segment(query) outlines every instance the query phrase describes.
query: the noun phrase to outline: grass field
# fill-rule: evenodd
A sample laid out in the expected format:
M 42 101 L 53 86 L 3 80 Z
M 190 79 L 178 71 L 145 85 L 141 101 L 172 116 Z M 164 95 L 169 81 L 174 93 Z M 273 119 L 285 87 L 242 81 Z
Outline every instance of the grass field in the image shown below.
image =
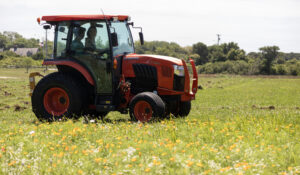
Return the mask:
M 186 119 L 173 119 L 144 124 L 131 122 L 128 115 L 123 115 L 113 112 L 106 116 L 109 120 L 86 123 L 83 117 L 78 121 L 72 121 L 48 123 L 40 123 L 35 117 L 31 110 L 28 83 L 28 75 L 24 69 L 0 69 L 0 174 L 181 174 L 300 174 L 300 79 L 289 77 L 251 77 L 229 76 L 222 75 L 209 77 L 199 76 L 199 83 L 205 88 L 197 93 L 196 100 L 192 102 L 192 111 Z

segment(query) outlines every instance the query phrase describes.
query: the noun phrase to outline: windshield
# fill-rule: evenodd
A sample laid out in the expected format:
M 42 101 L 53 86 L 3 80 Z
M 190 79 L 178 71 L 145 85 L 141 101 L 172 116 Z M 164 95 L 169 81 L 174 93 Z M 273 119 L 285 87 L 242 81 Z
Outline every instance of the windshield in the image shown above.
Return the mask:
M 118 36 L 118 46 L 114 47 L 113 48 L 113 56 L 120 55 L 118 54 L 130 53 L 134 53 L 134 47 L 131 34 L 128 25 L 127 26 L 126 22 L 112 22 L 111 29 L 111 33 L 116 32 Z

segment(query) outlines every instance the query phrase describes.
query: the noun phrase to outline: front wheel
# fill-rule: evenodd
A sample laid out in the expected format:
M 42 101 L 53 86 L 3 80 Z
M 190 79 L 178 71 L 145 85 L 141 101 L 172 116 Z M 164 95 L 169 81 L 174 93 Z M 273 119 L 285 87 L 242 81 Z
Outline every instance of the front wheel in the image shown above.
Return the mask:
M 165 109 L 165 105 L 161 98 L 157 95 L 151 92 L 144 92 L 136 95 L 131 101 L 129 105 L 130 116 L 133 121 L 148 122 L 152 120 L 164 117 Z
M 190 114 L 191 106 L 191 101 L 188 101 L 184 102 L 179 102 L 178 109 L 177 107 L 176 111 L 173 111 L 172 114 L 176 117 L 184 117 L 188 116 L 189 112 Z
M 83 108 L 84 96 L 80 84 L 75 81 L 72 77 L 58 72 L 50 74 L 45 77 L 38 83 L 33 92 L 32 97 L 32 109 L 35 114 L 39 120 L 53 121 L 60 119 L 64 117 L 78 116 Z

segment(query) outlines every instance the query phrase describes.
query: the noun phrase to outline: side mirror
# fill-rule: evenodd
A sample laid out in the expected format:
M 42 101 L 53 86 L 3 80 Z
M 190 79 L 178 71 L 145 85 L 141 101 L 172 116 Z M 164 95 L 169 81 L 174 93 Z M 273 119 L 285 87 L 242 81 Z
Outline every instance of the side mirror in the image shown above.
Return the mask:
M 113 48 L 114 47 L 118 46 L 118 37 L 116 33 L 114 32 L 115 33 L 111 33 L 111 38 Z
M 141 45 L 144 45 L 144 40 L 143 33 L 141 32 L 139 32 L 139 36 Z

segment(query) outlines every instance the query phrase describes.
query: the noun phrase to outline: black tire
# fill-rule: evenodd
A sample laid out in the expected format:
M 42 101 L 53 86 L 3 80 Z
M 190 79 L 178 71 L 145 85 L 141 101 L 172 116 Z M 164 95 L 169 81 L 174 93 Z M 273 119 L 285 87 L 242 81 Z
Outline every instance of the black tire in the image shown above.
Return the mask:
M 191 108 L 191 101 L 187 101 L 185 102 L 179 102 L 178 108 L 177 111 L 173 111 L 172 114 L 176 117 L 187 117 L 190 112 Z
M 49 121 L 49 122 L 61 119 L 64 117 L 68 118 L 72 117 L 78 117 L 82 111 L 85 100 L 85 96 L 83 90 L 84 90 L 80 83 L 79 83 L 73 78 L 69 75 L 56 72 L 48 75 L 41 79 L 37 85 L 34 90 L 31 98 L 32 102 L 32 109 L 38 119 L 42 121 Z M 51 97 L 48 92 L 54 90 L 52 89 L 64 92 L 66 99 L 60 97 L 58 101 L 62 104 L 58 104 L 60 105 L 65 105 L 64 107 L 63 111 L 59 111 L 56 114 L 47 112 L 55 107 L 51 103 L 53 98 L 49 100 L 47 100 L 49 96 Z M 60 96 L 56 93 L 54 92 L 55 96 Z M 68 105 L 65 104 L 67 100 Z M 49 108 L 50 105 L 50 109 Z
M 131 119 L 134 121 L 147 122 L 155 120 L 161 118 L 163 118 L 165 114 L 165 104 L 161 98 L 157 95 L 151 92 L 144 92 L 137 94 L 131 101 L 129 105 L 129 110 Z M 139 106 L 140 106 L 144 106 L 140 104 L 145 104 L 146 106 L 145 108 L 141 107 L 141 109 L 140 110 L 145 112 L 141 112 L 146 115 L 145 116 L 139 115 L 135 115 L 140 113 L 136 111 L 138 111 Z

